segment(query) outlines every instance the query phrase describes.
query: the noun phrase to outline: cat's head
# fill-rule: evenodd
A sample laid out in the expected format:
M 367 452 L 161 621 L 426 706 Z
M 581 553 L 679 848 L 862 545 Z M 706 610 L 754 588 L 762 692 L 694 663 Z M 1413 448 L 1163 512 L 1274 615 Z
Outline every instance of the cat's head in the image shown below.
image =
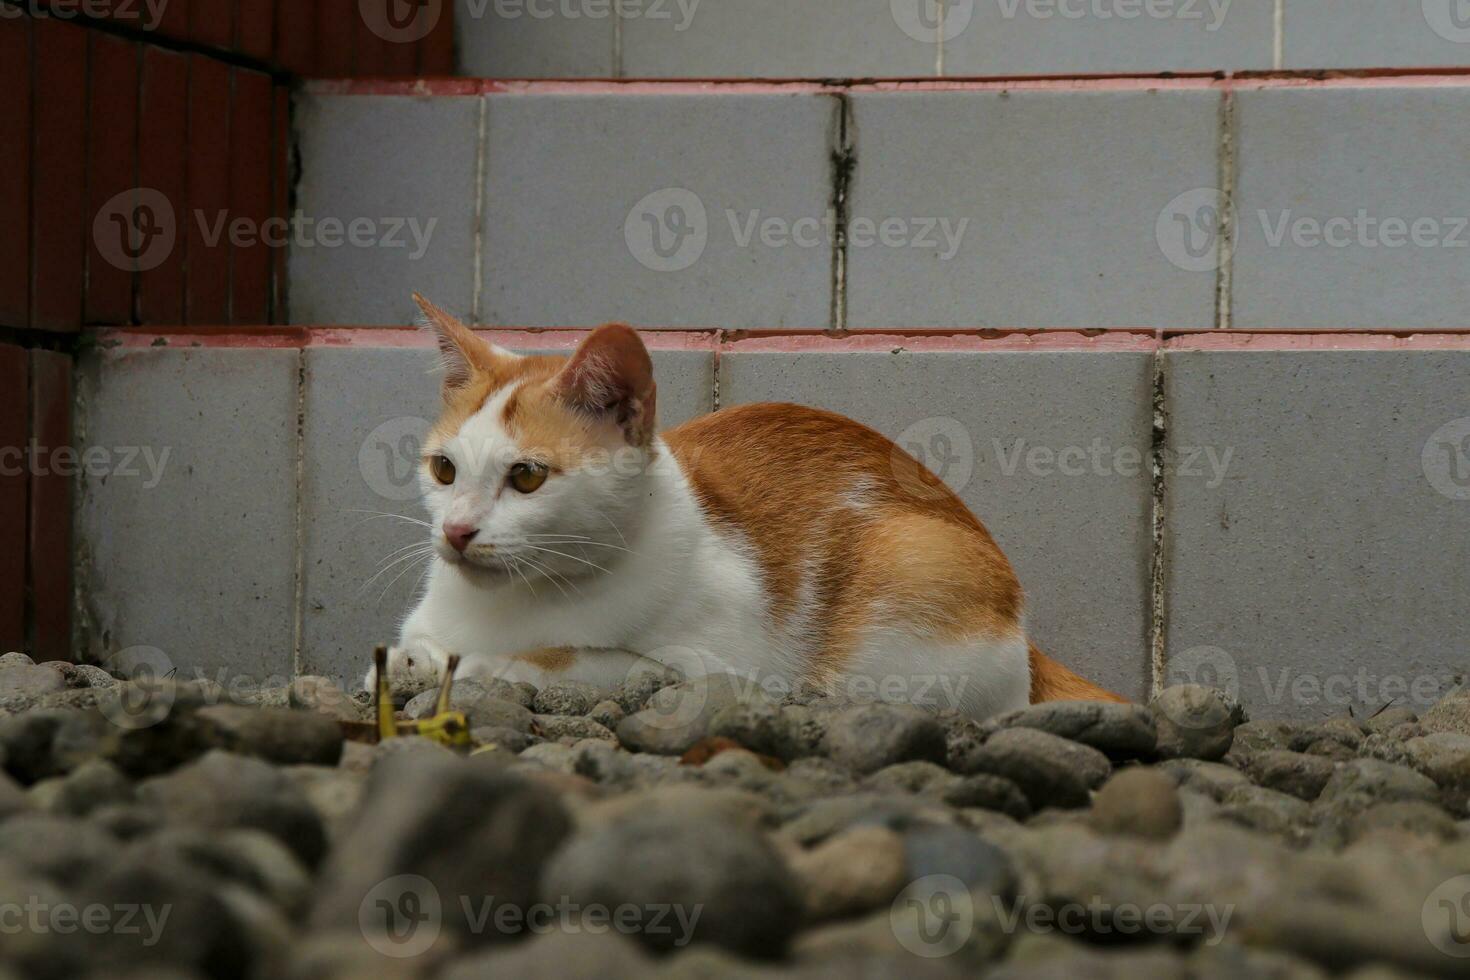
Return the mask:
M 435 335 L 443 364 L 443 412 L 426 439 L 420 479 L 436 549 L 443 559 L 477 578 L 535 583 L 545 588 L 610 567 L 623 553 L 639 522 L 646 478 L 655 461 L 655 385 L 650 357 L 635 331 L 624 325 L 606 325 L 592 332 L 569 357 L 518 355 L 488 342 L 450 315 L 416 294 L 426 326 Z

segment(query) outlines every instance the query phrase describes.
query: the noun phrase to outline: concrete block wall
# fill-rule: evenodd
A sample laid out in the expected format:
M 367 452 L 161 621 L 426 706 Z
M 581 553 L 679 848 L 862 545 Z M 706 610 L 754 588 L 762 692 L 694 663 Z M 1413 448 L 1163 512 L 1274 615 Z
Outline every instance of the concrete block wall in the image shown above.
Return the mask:
M 1470 338 L 1462 333 L 1383 335 L 1181 332 L 819 335 L 650 331 L 665 424 L 746 401 L 781 399 L 830 407 L 877 427 L 940 473 L 989 527 L 1023 577 L 1033 638 L 1051 653 L 1133 698 L 1180 679 L 1225 684 L 1261 716 L 1317 718 L 1435 700 L 1470 667 L 1470 633 L 1462 610 L 1470 576 Z M 85 445 L 141 448 L 134 473 L 84 476 L 81 492 L 82 587 L 93 654 L 102 658 L 158 649 L 174 664 L 244 685 L 303 671 L 357 682 L 372 644 L 389 639 L 411 600 L 420 569 L 398 551 L 421 538 L 421 528 L 385 515 L 422 518 L 408 473 L 436 399 L 429 349 L 414 331 L 310 327 L 273 336 L 113 334 L 82 366 Z M 497 331 L 497 340 L 520 349 L 569 350 L 581 333 Z
M 297 104 L 301 176 L 295 200 L 312 228 L 336 228 L 330 248 L 315 231 L 292 249 L 289 281 L 295 322 L 401 324 L 411 318 L 411 290 L 429 290 L 479 324 L 584 328 L 615 317 L 646 328 L 805 329 L 1456 329 L 1465 323 L 1462 285 L 1470 230 L 1457 189 L 1470 141 L 1470 75 L 1423 74 L 1402 77 L 1166 79 L 826 84 L 494 82 L 316 84 Z M 359 225 L 364 234 L 344 244 L 342 229 Z
M 1466 66 L 1470 62 L 1470 36 L 1454 0 L 1162 0 L 1145 4 L 1131 0 L 762 0 L 524 0 L 454 0 L 459 69 L 463 75 L 498 78 L 892 78 L 1123 74 Z

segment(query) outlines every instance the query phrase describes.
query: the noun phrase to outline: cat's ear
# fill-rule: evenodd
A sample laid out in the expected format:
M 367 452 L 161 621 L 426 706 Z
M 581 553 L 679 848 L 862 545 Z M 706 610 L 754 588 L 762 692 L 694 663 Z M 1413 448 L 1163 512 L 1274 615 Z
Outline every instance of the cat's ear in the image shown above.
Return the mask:
M 616 423 L 631 446 L 647 446 L 655 432 L 656 390 L 651 359 L 642 341 L 634 330 L 623 324 L 607 324 L 596 329 L 582 343 L 552 381 L 552 387 L 559 397 L 580 411 Z
M 446 393 L 467 386 L 476 375 L 490 374 L 497 360 L 513 355 L 480 338 L 461 321 L 415 292 L 412 296 L 422 312 L 417 325 L 434 333 L 441 357 L 443 370 L 443 384 Z

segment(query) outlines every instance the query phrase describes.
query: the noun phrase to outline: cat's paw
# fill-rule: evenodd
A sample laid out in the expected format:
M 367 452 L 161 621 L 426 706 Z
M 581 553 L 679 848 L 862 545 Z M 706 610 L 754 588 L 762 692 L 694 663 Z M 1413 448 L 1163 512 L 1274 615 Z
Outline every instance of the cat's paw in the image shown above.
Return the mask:
M 445 651 L 426 641 L 417 641 L 389 648 L 387 662 L 387 673 L 390 687 L 396 696 L 412 696 L 425 690 L 438 688 L 446 671 L 448 655 Z M 370 667 L 364 681 L 365 690 L 374 691 L 376 687 L 376 670 Z

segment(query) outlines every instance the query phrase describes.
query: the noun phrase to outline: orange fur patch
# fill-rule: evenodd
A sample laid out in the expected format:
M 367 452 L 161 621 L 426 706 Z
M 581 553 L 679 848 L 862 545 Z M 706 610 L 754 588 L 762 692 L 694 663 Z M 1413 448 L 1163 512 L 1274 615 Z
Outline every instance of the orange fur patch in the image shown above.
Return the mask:
M 1029 648 L 1031 675 L 1030 702 L 1034 704 L 1045 701 L 1064 700 L 1100 700 L 1126 703 L 1127 699 L 1105 689 L 1081 677 L 1045 655 L 1033 643 Z
M 515 658 L 523 660 L 542 670 L 553 673 L 563 672 L 571 667 L 575 661 L 575 651 L 570 647 L 541 648 L 542 649 L 519 655 Z
M 760 566 L 778 623 L 788 623 L 806 601 L 815 609 L 813 680 L 839 671 L 856 647 L 864 628 L 897 620 L 946 642 L 1001 635 L 1018 629 L 1023 596 L 1011 566 L 983 526 L 945 484 L 880 433 L 835 413 L 789 404 L 757 404 L 722 410 L 664 433 L 708 516 L 748 541 Z

